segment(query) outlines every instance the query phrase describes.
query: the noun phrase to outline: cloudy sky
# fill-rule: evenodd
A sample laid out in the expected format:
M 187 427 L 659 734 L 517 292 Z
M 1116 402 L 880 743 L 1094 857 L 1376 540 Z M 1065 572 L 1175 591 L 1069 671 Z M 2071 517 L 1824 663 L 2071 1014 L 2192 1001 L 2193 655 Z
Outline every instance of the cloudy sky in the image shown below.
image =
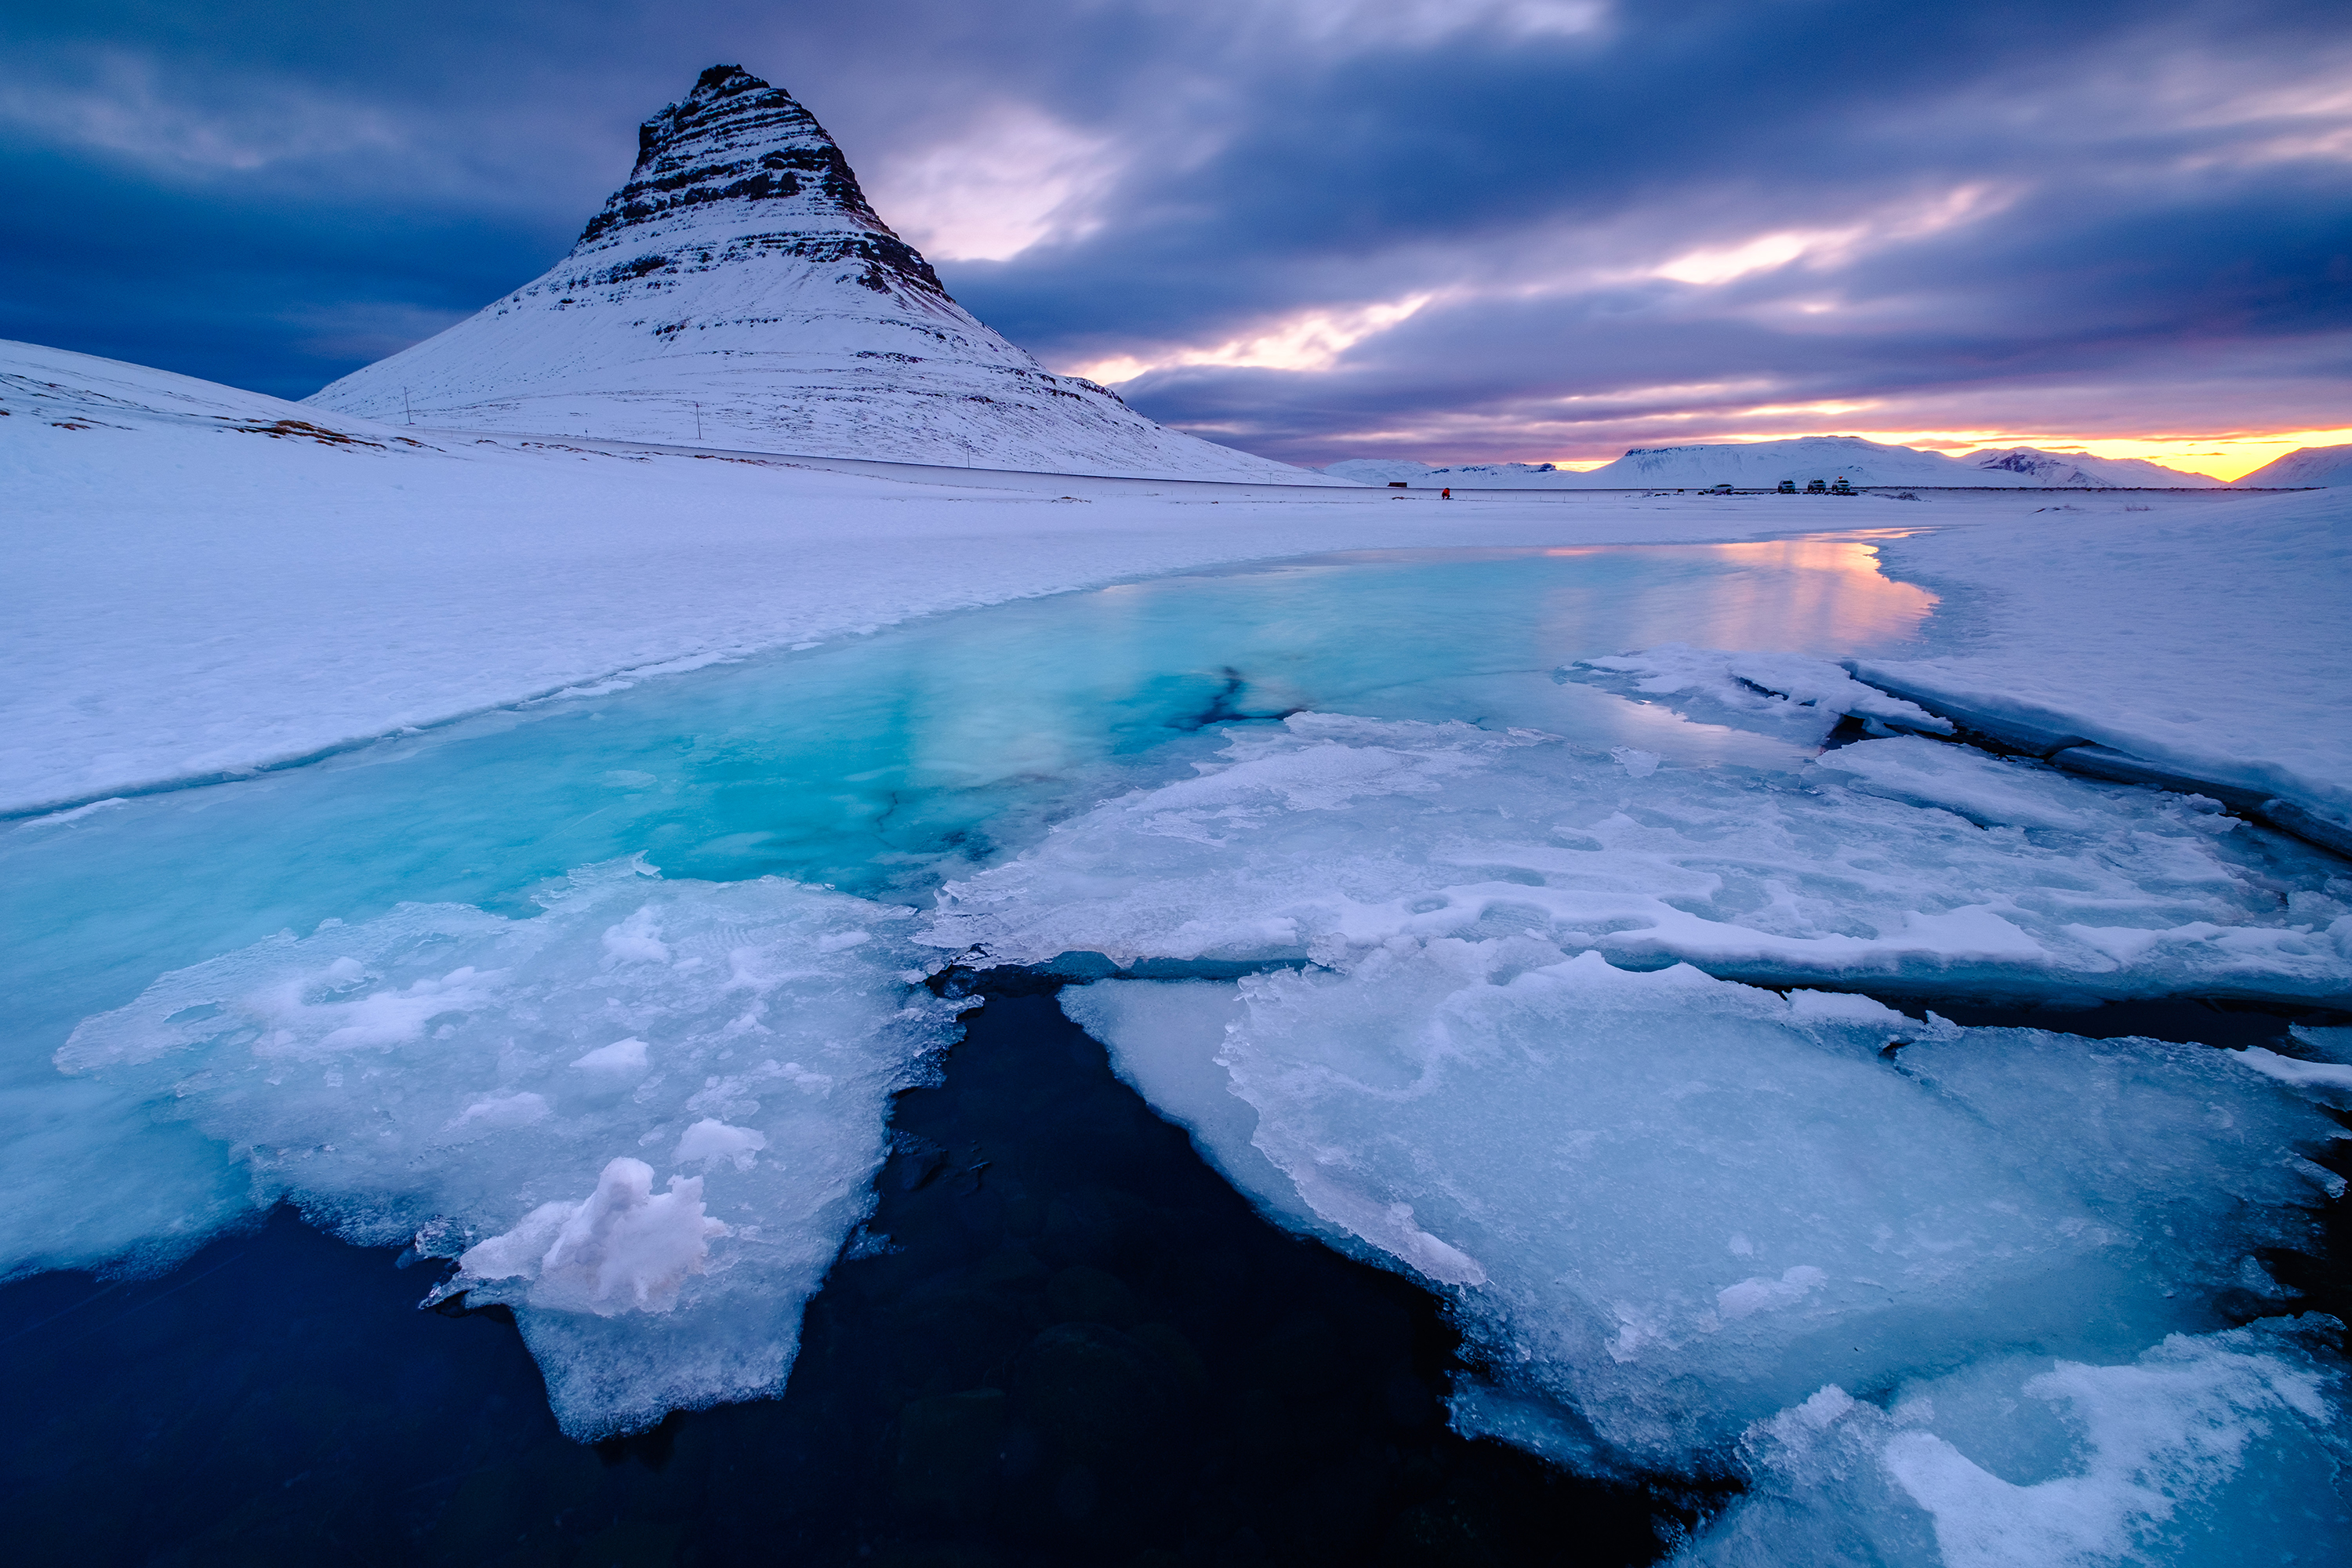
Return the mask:
M 738 63 L 799 95 L 838 138 L 881 213 L 928 255 L 963 303 L 1054 367 L 1108 381 L 1155 418 L 1276 458 L 1599 462 L 1634 446 L 1843 431 L 1954 450 L 2021 442 L 2147 457 L 2229 476 L 2296 446 L 2352 442 L 2352 28 L 2342 2 L 1846 4 L 1837 0 L 947 0 L 307 4 L 0 0 L 0 332 L 293 396 L 439 329 L 552 264 L 632 164 L 636 126 L 715 62 Z

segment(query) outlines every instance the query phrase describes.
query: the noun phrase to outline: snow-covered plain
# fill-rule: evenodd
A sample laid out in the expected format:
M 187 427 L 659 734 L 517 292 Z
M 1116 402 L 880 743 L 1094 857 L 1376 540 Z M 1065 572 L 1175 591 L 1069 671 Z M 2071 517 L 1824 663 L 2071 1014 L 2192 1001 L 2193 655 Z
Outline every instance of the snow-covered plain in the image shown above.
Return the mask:
M 2252 1532 L 2315 1559 L 2339 1550 L 2340 1366 L 2305 1326 L 2232 1323 L 2284 1303 L 2256 1252 L 2310 1243 L 2344 1087 L 2327 1061 L 1948 1024 L 1910 997 L 1958 991 L 2063 1000 L 2184 993 L 2305 1001 L 2352 993 L 2352 887 L 2340 860 L 2200 802 L 1949 743 L 1938 700 L 2338 811 L 2346 803 L 2344 499 L 2189 496 L 2157 502 L 2023 492 L 1950 501 L 1538 496 L 1442 502 L 1425 493 L 856 474 L 716 457 L 411 432 L 107 362 L 11 344 L 0 401 L 0 478 L 10 498 L 6 805 L 20 815 L 247 771 L 569 689 L 654 705 L 717 660 L 855 637 L 924 616 L 1223 563 L 1431 546 L 1596 547 L 1727 540 L 1835 596 L 1864 577 L 1887 610 L 1840 640 L 1792 589 L 1706 647 L 1649 636 L 1548 668 L 1479 672 L 1706 743 L 1584 737 L 1416 710 L 1384 670 L 1349 705 L 1201 739 L 1192 777 L 1151 775 L 960 876 L 931 911 L 768 877 L 709 881 L 607 858 L 479 904 L 356 894 L 297 931 L 179 945 L 152 923 L 212 889 L 99 878 L 44 949 L 95 1001 L 8 1063 L 11 1268 L 175 1247 L 280 1194 L 355 1239 L 412 1237 L 466 1289 L 515 1305 L 569 1431 L 638 1427 L 667 1408 L 772 1391 L 793 1356 L 798 1310 L 866 1209 L 889 1101 L 955 1029 L 917 979 L 932 964 L 1153 960 L 1246 979 L 1102 980 L 1065 994 L 1126 1076 L 1273 1218 L 1447 1290 L 1494 1372 L 1456 1388 L 1455 1423 L 1584 1465 L 1742 1473 L 1752 1490 L 1687 1549 L 1700 1562 L 2223 1562 Z M 10 829 L 11 867 L 47 899 L 97 863 L 133 871 L 156 832 L 271 862 L 265 881 L 362 887 L 332 856 L 407 866 L 407 795 L 267 847 L 251 819 L 335 795 L 329 769 L 250 809 L 52 813 Z M 672 782 L 603 761 L 550 798 L 583 820 Z M 1431 640 L 1492 637 L 1491 602 L 1457 584 Z M 1884 531 L 1857 545 L 1773 542 L 1822 527 Z M 513 751 L 582 742 L 518 725 Z M 672 746 L 727 762 L 736 739 Z M 2309 1506 L 2283 1525 L 2279 1477 Z

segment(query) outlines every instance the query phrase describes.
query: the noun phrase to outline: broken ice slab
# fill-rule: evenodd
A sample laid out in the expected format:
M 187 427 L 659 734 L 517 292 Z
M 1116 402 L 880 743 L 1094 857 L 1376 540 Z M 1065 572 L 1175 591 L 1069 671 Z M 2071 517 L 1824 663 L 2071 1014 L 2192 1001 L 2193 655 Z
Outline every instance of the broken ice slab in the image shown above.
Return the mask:
M 2297 1157 L 2327 1145 L 2336 1128 L 2305 1094 L 2219 1049 L 1910 1019 L 1864 997 L 1799 991 L 1787 996 L 1676 968 L 1637 974 L 1585 956 L 1513 973 L 1494 946 L 1444 941 L 1380 952 L 1349 973 L 1275 973 L 1228 984 L 1111 981 L 1065 994 L 1065 1010 L 1109 1047 L 1115 1067 L 1277 1222 L 1421 1276 L 1450 1293 L 1487 1371 L 1487 1394 L 1544 1410 L 1593 1456 L 1680 1468 L 1828 1384 L 1869 1389 L 2020 1346 L 2094 1360 L 2127 1359 L 2168 1333 L 2216 1328 L 2216 1300 L 2283 1296 L 2250 1257 L 2261 1247 L 2313 1246 L 2323 1192 Z
M 2323 1324 L 2270 1321 L 2216 1334 L 2172 1336 L 2137 1357 L 2102 1365 L 2042 1354 L 1992 1355 L 1944 1375 L 1919 1378 L 1868 1401 L 1832 1384 L 1748 1431 L 1739 1447 L 1750 1489 L 1673 1560 L 1684 1568 L 1795 1563 L 2013 1568 L 2020 1564 L 2161 1563 L 2175 1568 L 2232 1568 L 2248 1561 L 2342 1562 L 2352 1550 L 2352 1513 L 2342 1492 L 2343 1438 L 2335 1420 L 2344 1370 Z
M 1523 968 L 1591 949 L 1634 968 L 1686 961 L 1720 976 L 2010 995 L 2326 997 L 2352 991 L 2352 910 L 2329 889 L 2334 862 L 2277 841 L 2241 840 L 2242 824 L 2189 798 L 2092 782 L 2037 764 L 1913 737 L 1858 742 L 1791 773 L 1665 766 L 1638 779 L 1611 758 L 1536 732 L 1298 714 L 1277 729 L 1237 733 L 1198 777 L 1123 796 L 1064 824 L 1020 858 L 947 887 L 921 939 L 979 963 L 1054 963 L 1089 952 L 1124 966 L 1152 960 L 1244 963 L 1302 959 L 1344 968 L 1390 945 L 1445 939 L 1496 943 Z
M 872 1202 L 871 1177 L 885 1157 L 888 1102 L 955 1034 L 959 1007 L 908 984 L 907 910 L 772 879 L 723 885 L 660 879 L 639 862 L 583 868 L 543 897 L 538 918 L 511 921 L 468 906 L 406 904 L 365 922 L 330 921 L 161 976 L 129 1005 L 86 1019 L 58 1054 L 58 1067 L 122 1090 L 126 1112 L 183 1120 L 236 1151 L 259 1204 L 290 1200 L 314 1223 L 363 1245 L 399 1243 L 462 1266 L 441 1291 L 513 1307 L 564 1431 L 583 1439 L 648 1426 L 668 1411 L 777 1392 L 796 1351 L 800 1310 Z M 166 1163 L 131 1158 L 77 1202 L 98 1209 L 178 1174 Z

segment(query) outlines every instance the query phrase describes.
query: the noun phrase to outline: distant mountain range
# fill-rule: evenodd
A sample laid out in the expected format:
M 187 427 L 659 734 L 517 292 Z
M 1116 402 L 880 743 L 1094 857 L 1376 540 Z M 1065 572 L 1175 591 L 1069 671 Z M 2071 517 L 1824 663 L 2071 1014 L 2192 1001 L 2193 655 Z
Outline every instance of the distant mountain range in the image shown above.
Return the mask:
M 2224 482 L 2208 476 L 2171 469 L 2143 459 L 2099 458 L 2079 453 L 2053 453 L 2023 447 L 1959 458 L 1853 437 L 1822 436 L 1749 443 L 1724 443 L 1632 449 L 1616 461 L 1590 471 L 1562 470 L 1552 465 L 1494 464 L 1438 467 L 1401 459 L 1353 459 L 1329 465 L 1322 472 L 1360 483 L 1475 488 L 1705 488 L 1727 482 L 1741 489 L 1769 489 L 1787 479 L 1801 487 L 1816 479 L 1830 483 L 1842 477 L 1854 486 L 2131 488 L 2221 488 Z
M 1158 426 L 1093 381 L 1054 374 L 957 304 L 928 262 L 876 215 L 837 144 L 792 95 L 730 65 L 706 69 L 687 97 L 643 123 L 636 166 L 556 268 L 435 337 L 336 381 L 306 401 L 321 407 L 393 423 L 1018 469 L 1321 484 L 1323 476 Z

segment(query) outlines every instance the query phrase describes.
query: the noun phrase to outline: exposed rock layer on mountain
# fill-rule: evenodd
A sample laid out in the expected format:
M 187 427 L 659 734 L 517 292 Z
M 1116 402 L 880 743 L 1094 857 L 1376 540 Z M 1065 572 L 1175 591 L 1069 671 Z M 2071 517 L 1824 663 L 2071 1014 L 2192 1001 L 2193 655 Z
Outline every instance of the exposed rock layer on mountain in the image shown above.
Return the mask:
M 1094 382 L 1055 374 L 961 308 L 929 263 L 874 212 L 839 147 L 797 100 L 732 65 L 707 69 L 686 98 L 642 124 L 636 166 L 557 268 L 436 336 L 335 382 L 310 400 L 321 406 L 400 423 L 1007 468 L 1319 483 L 1323 477 L 1159 427 Z

